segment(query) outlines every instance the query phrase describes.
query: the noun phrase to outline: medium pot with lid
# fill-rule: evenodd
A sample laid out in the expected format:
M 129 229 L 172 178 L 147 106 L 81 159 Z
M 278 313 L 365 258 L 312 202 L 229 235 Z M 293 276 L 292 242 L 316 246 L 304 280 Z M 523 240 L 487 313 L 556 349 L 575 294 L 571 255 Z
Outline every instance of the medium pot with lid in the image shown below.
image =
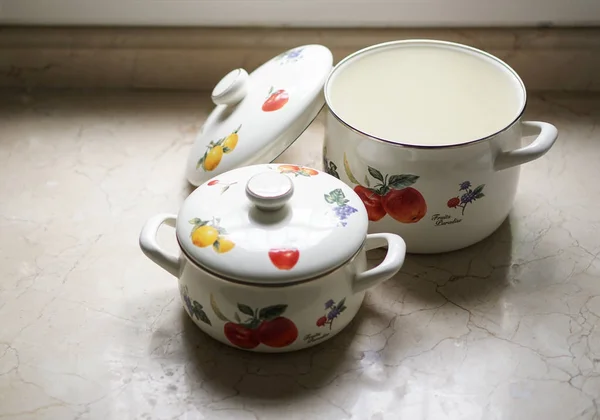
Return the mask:
M 140 247 L 150 259 L 178 278 L 181 298 L 188 315 L 203 331 L 219 341 L 238 348 L 261 352 L 278 352 L 302 349 L 332 337 L 345 327 L 357 313 L 367 289 L 393 276 L 402 266 L 405 254 L 405 242 L 395 234 L 367 234 L 368 223 L 366 210 L 357 194 L 345 184 L 324 172 L 296 165 L 273 164 L 269 165 L 253 165 L 225 172 L 201 185 L 186 199 L 177 215 L 158 215 L 150 219 L 143 228 L 140 237 Z M 163 223 L 174 226 L 180 250 L 180 255 L 170 255 L 159 246 L 156 239 L 157 231 Z M 388 247 L 384 260 L 374 268 L 367 269 L 366 250 L 383 245 Z

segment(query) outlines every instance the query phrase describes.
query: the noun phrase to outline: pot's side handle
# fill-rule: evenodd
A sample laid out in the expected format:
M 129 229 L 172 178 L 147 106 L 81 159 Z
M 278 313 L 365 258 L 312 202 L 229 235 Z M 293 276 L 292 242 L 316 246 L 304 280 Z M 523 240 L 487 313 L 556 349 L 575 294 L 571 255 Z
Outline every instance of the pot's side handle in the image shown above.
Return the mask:
M 353 292 L 358 293 L 366 290 L 390 278 L 398 272 L 402 266 L 404 262 L 406 251 L 406 245 L 403 239 L 398 235 L 386 233 L 381 233 L 377 234 L 371 234 L 367 235 L 366 244 L 366 250 L 383 245 L 386 241 L 388 247 L 386 256 L 380 264 L 373 268 L 364 272 L 356 274 L 352 284 Z
M 557 128 L 553 125 L 548 123 L 536 121 L 526 121 L 521 123 L 524 135 L 534 135 L 539 133 L 535 140 L 527 146 L 514 150 L 500 153 L 494 160 L 494 170 L 498 171 L 529 162 L 534 160 L 544 155 L 554 144 L 558 137 L 558 133 Z
M 144 225 L 140 234 L 139 241 L 140 246 L 143 252 L 147 257 L 174 276 L 179 277 L 180 265 L 179 258 L 166 252 L 161 249 L 156 239 L 158 230 L 162 224 L 167 224 L 168 226 L 175 227 L 176 219 L 176 215 L 166 214 L 159 214 L 149 219 Z

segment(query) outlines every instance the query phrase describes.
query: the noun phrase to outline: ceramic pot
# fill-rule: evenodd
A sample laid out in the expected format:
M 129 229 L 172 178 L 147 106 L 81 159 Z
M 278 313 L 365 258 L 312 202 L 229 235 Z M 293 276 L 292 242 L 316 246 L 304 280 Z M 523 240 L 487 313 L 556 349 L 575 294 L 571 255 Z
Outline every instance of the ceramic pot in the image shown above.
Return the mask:
M 326 81 L 324 91 L 328 109 L 324 150 L 324 163 L 327 172 L 337 177 L 350 186 L 362 197 L 369 213 L 369 232 L 392 232 L 401 235 L 407 243 L 407 253 L 436 253 L 456 250 L 473 244 L 489 236 L 503 223 L 512 208 L 517 190 L 521 165 L 539 158 L 551 148 L 557 138 L 557 129 L 552 125 L 544 122 L 520 120 L 526 105 L 526 90 L 519 76 L 506 64 L 494 56 L 467 46 L 439 41 L 407 40 L 376 45 L 357 52 L 342 60 L 333 70 Z M 351 118 L 345 119 L 338 111 L 342 106 L 331 97 L 340 77 L 369 78 L 371 74 L 355 68 L 367 56 L 389 50 L 397 50 L 413 46 L 426 46 L 442 51 L 457 51 L 501 68 L 507 82 L 515 85 L 519 104 L 513 118 L 491 135 L 474 140 L 467 138 L 457 144 L 445 144 L 443 139 L 436 145 L 420 145 L 408 144 L 401 139 L 375 137 L 359 129 Z M 530 144 L 523 146 L 524 136 L 536 136 Z M 352 107 L 358 104 L 347 102 L 343 105 Z M 453 121 L 449 121 L 448 130 L 452 130 Z M 357 101 L 362 100 L 357 92 Z
M 406 241 L 408 253 L 435 253 L 455 250 L 474 244 L 494 232 L 506 218 L 512 208 L 517 189 L 521 165 L 544 155 L 552 146 L 558 135 L 555 127 L 548 123 L 521 120 L 526 104 L 526 90 L 519 76 L 506 63 L 487 53 L 465 45 L 433 40 L 403 40 L 372 46 L 348 56 L 334 67 L 332 53 L 323 45 L 305 45 L 288 50 L 271 59 L 249 74 L 244 69 L 236 69 L 225 76 L 213 90 L 212 99 L 216 106 L 197 137 L 188 159 L 186 175 L 190 183 L 197 186 L 220 174 L 241 166 L 272 162 L 295 141 L 310 124 L 326 102 L 326 133 L 323 151 L 325 170 L 352 188 L 363 200 L 368 212 L 368 233 L 392 232 L 400 235 Z M 357 118 L 379 105 L 370 122 L 378 132 L 381 125 L 402 121 L 393 105 L 412 106 L 419 95 L 418 91 L 408 92 L 394 103 L 389 94 L 401 84 L 409 88 L 422 72 L 445 80 L 441 87 L 453 85 L 454 92 L 441 92 L 436 99 L 450 99 L 451 108 L 486 107 L 493 118 L 513 107 L 501 125 L 482 136 L 453 139 L 438 138 L 436 144 L 416 144 L 404 138 L 378 136 L 362 128 Z M 461 69 L 448 60 L 437 66 L 425 64 L 437 61 L 425 56 L 399 57 L 417 64 L 411 77 L 397 77 L 406 66 L 400 61 L 381 60 L 378 66 L 362 67 L 363 58 L 388 50 L 398 51 L 415 47 L 426 47 L 441 54 L 450 51 L 472 59 L 472 63 Z M 449 132 L 474 120 L 468 112 L 460 112 L 462 121 L 444 120 Z M 484 91 L 490 87 L 502 92 L 498 97 L 506 100 L 506 92 L 513 94 L 513 102 L 506 106 Z M 337 101 L 332 93 L 340 79 L 346 78 L 343 99 Z M 429 101 L 418 115 L 424 127 L 440 121 L 427 120 Z M 491 67 L 501 71 L 503 76 L 485 81 Z M 381 108 L 379 99 L 387 96 L 389 106 Z M 525 136 L 536 136 L 530 144 L 523 146 Z M 470 72 L 468 78 L 455 76 Z M 416 134 L 426 131 L 418 127 Z
M 393 276 L 402 266 L 405 254 L 405 242 L 398 235 L 386 233 L 367 235 L 367 212 L 359 197 L 346 184 L 323 172 L 295 165 L 253 165 L 223 173 L 199 186 L 184 202 L 177 216 L 164 214 L 150 218 L 141 231 L 139 240 L 142 251 L 153 261 L 177 278 L 183 306 L 196 325 L 211 337 L 233 347 L 258 352 L 286 352 L 310 347 L 334 336 L 352 320 L 359 309 L 366 290 Z M 155 237 L 162 223 L 174 227 L 181 254 L 171 255 L 160 247 Z M 366 250 L 387 245 L 387 253 L 382 263 L 367 270 Z

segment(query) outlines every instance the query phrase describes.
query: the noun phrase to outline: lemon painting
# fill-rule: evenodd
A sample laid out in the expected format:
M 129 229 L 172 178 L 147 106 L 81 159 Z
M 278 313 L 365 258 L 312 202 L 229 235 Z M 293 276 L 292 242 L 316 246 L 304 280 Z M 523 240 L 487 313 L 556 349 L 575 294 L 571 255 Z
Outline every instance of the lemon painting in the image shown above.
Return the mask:
M 224 236 L 228 233 L 223 228 L 219 226 L 220 219 L 214 219 L 211 221 L 205 221 L 198 218 L 194 218 L 189 221 L 193 226 L 190 236 L 193 244 L 198 247 L 203 248 L 211 246 L 216 252 L 220 254 L 228 252 L 234 248 L 235 244 Z
M 241 124 L 238 128 L 226 136 L 216 141 L 217 142 L 212 141 L 206 146 L 206 150 L 202 157 L 197 162 L 196 169 L 202 168 L 205 171 L 209 172 L 217 168 L 221 161 L 224 154 L 229 154 L 235 149 L 238 143 L 239 137 L 238 133 L 241 128 Z

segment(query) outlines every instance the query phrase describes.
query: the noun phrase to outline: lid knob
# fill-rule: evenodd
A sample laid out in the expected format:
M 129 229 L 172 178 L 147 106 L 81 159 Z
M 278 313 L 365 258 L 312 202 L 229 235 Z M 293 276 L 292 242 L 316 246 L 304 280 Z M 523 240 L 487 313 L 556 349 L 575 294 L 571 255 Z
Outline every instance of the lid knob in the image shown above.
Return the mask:
M 212 91 L 211 98 L 216 105 L 234 105 L 241 101 L 246 96 L 248 89 L 248 82 L 249 76 L 245 69 L 239 68 L 230 72 L 220 80 Z
M 257 208 L 264 211 L 275 211 L 281 209 L 292 196 L 294 191 L 294 186 L 292 180 L 284 174 L 272 171 L 268 171 L 252 176 L 248 181 L 246 187 L 246 195 Z

